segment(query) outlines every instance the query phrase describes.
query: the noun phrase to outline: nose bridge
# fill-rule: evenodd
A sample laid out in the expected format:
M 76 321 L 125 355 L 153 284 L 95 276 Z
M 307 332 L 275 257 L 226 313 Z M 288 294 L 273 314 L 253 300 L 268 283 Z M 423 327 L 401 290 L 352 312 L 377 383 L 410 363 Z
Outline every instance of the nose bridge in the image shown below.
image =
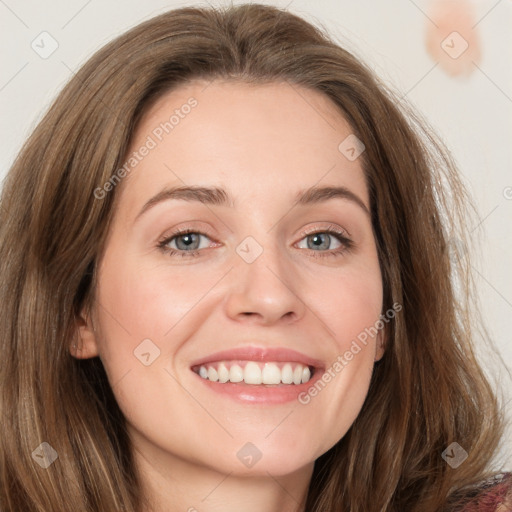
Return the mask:
M 299 297 L 298 280 L 293 277 L 294 267 L 288 263 L 284 246 L 274 239 L 275 233 L 271 231 L 263 234 L 257 235 L 261 243 L 254 236 L 248 236 L 240 242 L 236 248 L 236 268 L 232 275 L 232 279 L 227 302 L 227 314 L 232 318 L 254 316 L 264 323 L 272 323 L 284 317 L 296 319 L 302 316 L 304 306 Z

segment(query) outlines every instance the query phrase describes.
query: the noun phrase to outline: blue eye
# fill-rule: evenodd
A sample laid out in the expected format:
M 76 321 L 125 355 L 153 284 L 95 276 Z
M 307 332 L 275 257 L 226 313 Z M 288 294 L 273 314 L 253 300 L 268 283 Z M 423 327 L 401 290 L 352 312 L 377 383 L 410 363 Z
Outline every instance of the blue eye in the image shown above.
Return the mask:
M 169 253 L 171 256 L 179 253 L 183 256 L 195 256 L 199 254 L 199 249 L 203 249 L 206 247 L 200 247 L 201 243 L 201 237 L 209 239 L 204 233 L 190 230 L 184 230 L 182 231 L 178 231 L 171 236 L 160 242 L 158 246 L 165 252 Z M 172 248 L 171 243 L 176 246 Z
M 330 234 L 326 232 L 318 232 L 307 236 L 302 240 L 307 240 L 307 248 L 313 250 L 322 250 L 335 249 L 343 245 L 340 240 Z M 333 241 L 339 245 L 336 247 L 331 247 Z
M 170 243 L 175 240 L 177 250 L 195 250 L 199 248 L 200 243 L 202 235 L 198 233 L 194 233 L 190 232 L 190 233 L 183 234 L 173 237 Z
M 338 256 L 353 248 L 353 243 L 346 235 L 344 231 L 332 226 L 326 229 L 307 232 L 296 246 L 300 249 L 307 249 L 312 257 L 321 257 Z M 204 233 L 190 229 L 178 230 L 170 236 L 159 242 L 158 247 L 164 252 L 171 256 L 194 257 L 200 256 L 201 250 L 209 247 L 209 244 L 201 246 L 202 238 L 211 241 L 210 237 Z M 306 246 L 303 245 L 306 240 Z
M 305 248 L 311 251 L 311 256 L 316 257 L 323 257 L 340 256 L 353 247 L 353 242 L 346 236 L 345 232 L 333 226 L 326 229 L 319 230 L 308 232 L 304 238 L 299 242 L 298 247 L 301 248 Z M 299 245 L 304 243 L 302 242 L 306 240 L 306 247 Z

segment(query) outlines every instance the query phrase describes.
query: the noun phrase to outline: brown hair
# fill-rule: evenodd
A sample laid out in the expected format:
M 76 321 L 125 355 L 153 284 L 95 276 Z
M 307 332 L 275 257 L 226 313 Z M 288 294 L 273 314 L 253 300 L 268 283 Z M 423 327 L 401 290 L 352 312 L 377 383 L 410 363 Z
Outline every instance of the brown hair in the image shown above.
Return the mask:
M 186 8 L 170 11 L 139 25 L 98 51 L 69 82 L 22 149 L 4 183 L 0 213 L 0 278 L 3 310 L 0 322 L 1 375 L 0 508 L 5 512 L 60 512 L 67 510 L 140 512 L 143 503 L 123 416 L 118 407 L 99 359 L 78 360 L 70 356 L 69 345 L 77 336 L 76 319 L 82 308 L 93 306 L 96 270 L 114 211 L 115 188 L 99 201 L 93 194 L 121 167 L 135 129 L 150 104 L 163 94 L 189 80 L 221 78 L 256 83 L 283 81 L 322 92 L 337 105 L 366 149 L 361 157 L 371 197 L 371 210 L 384 284 L 384 311 L 399 302 L 404 309 L 387 328 L 387 348 L 383 359 L 376 364 L 369 392 L 359 416 L 343 439 L 316 461 L 305 508 L 308 512 L 429 511 L 451 509 L 453 493 L 482 479 L 497 448 L 503 428 L 498 402 L 473 353 L 469 302 L 468 258 L 451 259 L 453 240 L 464 242 L 463 220 L 467 198 L 450 157 L 418 117 L 411 113 L 361 62 L 303 19 L 280 9 L 258 5 L 244 5 L 224 9 Z M 58 460 L 43 471 L 30 454 L 45 440 L 57 451 Z M 470 455 L 456 470 L 448 466 L 440 453 L 456 440 Z

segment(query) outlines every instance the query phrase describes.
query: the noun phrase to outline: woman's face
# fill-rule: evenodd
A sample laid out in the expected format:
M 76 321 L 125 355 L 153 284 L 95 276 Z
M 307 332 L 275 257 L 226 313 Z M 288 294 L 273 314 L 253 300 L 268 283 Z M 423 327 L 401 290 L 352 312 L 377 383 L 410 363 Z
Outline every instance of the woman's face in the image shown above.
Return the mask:
M 210 83 L 197 81 L 180 87 L 161 98 L 147 113 L 138 127 L 127 159 L 127 175 L 117 184 L 119 197 L 112 226 L 100 264 L 92 320 L 81 327 L 82 349 L 76 357 L 100 356 L 136 449 L 159 465 L 178 460 L 228 473 L 260 475 L 285 475 L 310 464 L 342 438 L 356 418 L 367 393 L 374 363 L 383 353 L 374 328 L 382 311 L 382 282 L 369 211 L 369 196 L 358 154 L 362 149 L 334 105 L 320 93 L 283 83 L 260 85 L 214 81 Z

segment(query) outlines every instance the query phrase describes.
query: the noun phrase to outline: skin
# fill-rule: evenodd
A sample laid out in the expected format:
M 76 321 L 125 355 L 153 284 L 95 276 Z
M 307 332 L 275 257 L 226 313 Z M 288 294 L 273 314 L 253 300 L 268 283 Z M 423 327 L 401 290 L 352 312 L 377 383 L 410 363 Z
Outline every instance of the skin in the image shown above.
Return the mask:
M 305 406 L 295 401 L 277 405 L 241 403 L 210 391 L 189 368 L 193 361 L 217 351 L 248 345 L 291 348 L 323 361 L 327 369 L 364 329 L 374 325 L 382 311 L 382 281 L 369 213 L 353 201 L 339 197 L 310 205 L 292 207 L 298 191 L 314 186 L 345 186 L 369 208 L 368 192 L 359 158 L 350 162 L 337 147 L 353 131 L 328 98 L 317 92 L 284 83 L 258 85 L 217 81 L 210 83 L 195 81 L 166 94 L 146 113 L 135 134 L 131 151 L 139 149 L 155 129 L 193 96 L 199 103 L 122 181 L 113 223 L 99 266 L 98 286 L 91 315 L 83 312 L 80 329 L 81 345 L 71 353 L 80 358 L 100 356 L 117 400 L 126 418 L 143 487 L 155 511 L 302 511 L 315 460 L 343 437 L 357 416 L 366 397 L 374 362 L 384 355 L 380 331 L 327 386 Z M 214 205 L 180 199 L 162 201 L 136 219 L 144 204 L 165 187 L 186 185 L 221 187 L 233 198 L 234 205 Z M 178 226 L 210 233 L 202 238 L 198 256 L 170 256 L 156 246 Z M 331 225 L 349 233 L 354 247 L 333 255 L 342 245 L 333 237 L 320 249 L 309 249 L 307 229 L 320 233 Z M 256 260 L 247 264 L 236 251 L 237 246 L 250 235 L 264 250 Z M 151 339 L 161 354 L 147 367 L 133 353 L 144 339 Z M 241 463 L 236 453 L 249 441 L 261 452 L 261 459 L 250 468 Z M 170 246 L 177 251 L 176 238 Z

